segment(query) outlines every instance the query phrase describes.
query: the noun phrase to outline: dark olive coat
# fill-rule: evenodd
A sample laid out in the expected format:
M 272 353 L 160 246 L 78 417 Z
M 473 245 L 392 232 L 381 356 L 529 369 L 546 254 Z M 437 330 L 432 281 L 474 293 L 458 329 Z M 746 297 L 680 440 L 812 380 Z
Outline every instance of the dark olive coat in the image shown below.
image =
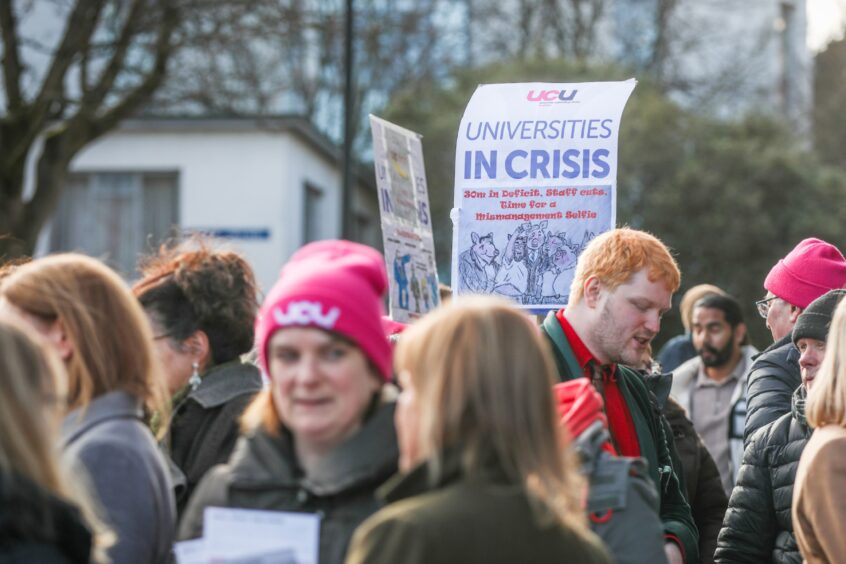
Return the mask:
M 355 533 L 346 564 L 465 564 L 469 563 L 502 564 L 526 563 L 541 564 L 559 564 L 567 562 L 586 564 L 610 564 L 612 559 L 598 538 L 586 529 L 577 529 L 554 524 L 541 525 L 522 487 L 512 483 L 495 467 L 479 476 L 467 477 L 461 470 L 456 456 L 445 458 L 441 479 L 430 485 L 427 465 L 422 465 L 407 475 L 394 478 L 380 493 L 389 505 L 364 523 Z
M 227 464 L 214 467 L 203 479 L 189 502 L 180 525 L 178 538 L 182 540 L 200 537 L 203 532 L 203 510 L 210 506 L 313 513 L 320 515 L 319 564 L 339 564 L 343 562 L 349 541 L 356 527 L 380 507 L 374 493 L 397 469 L 398 452 L 396 435 L 393 423 L 394 403 L 384 403 L 378 406 L 355 435 L 332 451 L 311 476 L 305 477 L 298 465 L 291 436 L 284 430 L 277 438 L 259 430 L 240 438 L 231 458 Z

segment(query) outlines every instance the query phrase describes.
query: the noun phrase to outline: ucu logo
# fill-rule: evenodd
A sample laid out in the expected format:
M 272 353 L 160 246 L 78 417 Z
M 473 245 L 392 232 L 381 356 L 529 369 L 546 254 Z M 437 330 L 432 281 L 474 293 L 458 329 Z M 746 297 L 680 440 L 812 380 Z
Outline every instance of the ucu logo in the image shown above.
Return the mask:
M 541 90 L 536 93 L 533 89 L 528 93 L 527 100 L 533 102 L 542 102 L 565 101 L 573 101 L 578 91 L 579 90 L 573 90 L 568 92 L 567 90 Z
M 290 302 L 287 306 L 287 311 L 283 312 L 280 308 L 273 309 L 273 315 L 276 322 L 280 325 L 286 326 L 291 325 L 316 325 L 325 329 L 329 330 L 333 328 L 341 314 L 341 310 L 337 307 L 332 307 L 328 312 L 324 313 L 322 304 L 318 302 L 302 301 Z

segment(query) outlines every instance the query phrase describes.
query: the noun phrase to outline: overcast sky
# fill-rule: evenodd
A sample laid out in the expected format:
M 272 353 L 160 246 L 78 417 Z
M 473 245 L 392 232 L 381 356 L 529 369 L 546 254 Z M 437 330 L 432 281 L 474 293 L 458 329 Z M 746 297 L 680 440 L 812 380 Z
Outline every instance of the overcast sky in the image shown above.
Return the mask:
M 815 52 L 823 49 L 830 40 L 841 38 L 843 34 L 844 8 L 845 0 L 807 0 L 808 24 L 808 31 L 807 36 L 808 46 Z

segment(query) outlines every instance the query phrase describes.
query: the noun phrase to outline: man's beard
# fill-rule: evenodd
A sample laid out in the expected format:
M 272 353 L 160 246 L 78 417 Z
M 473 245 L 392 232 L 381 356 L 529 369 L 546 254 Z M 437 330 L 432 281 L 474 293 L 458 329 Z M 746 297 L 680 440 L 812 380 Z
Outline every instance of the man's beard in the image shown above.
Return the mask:
M 608 302 L 606 302 L 600 315 L 600 319 L 594 331 L 595 341 L 600 349 L 599 353 L 608 358 L 609 362 L 619 364 L 636 367 L 642 365 L 641 353 L 628 348 L 631 337 L 622 333 L 612 312 Z M 644 330 L 635 335 L 651 340 L 655 335 Z
M 733 330 L 725 346 L 721 349 L 716 349 L 707 345 L 705 345 L 697 351 L 705 366 L 713 368 L 719 368 L 725 366 L 732 359 L 734 351 L 734 332 Z M 707 352 L 711 355 L 707 357 L 702 355 L 703 352 Z

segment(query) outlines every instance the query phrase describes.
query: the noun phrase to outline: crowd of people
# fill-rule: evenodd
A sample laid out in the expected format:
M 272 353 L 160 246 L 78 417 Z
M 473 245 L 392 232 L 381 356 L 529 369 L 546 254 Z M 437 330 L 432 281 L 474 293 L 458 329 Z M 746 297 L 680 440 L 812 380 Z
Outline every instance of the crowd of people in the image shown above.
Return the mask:
M 651 344 L 682 280 L 670 249 L 648 232 L 619 227 L 593 238 L 577 259 L 567 306 L 538 321 L 507 301 L 491 296 L 459 296 L 406 327 L 384 316 L 387 282 L 384 256 L 372 248 L 341 240 L 310 243 L 294 253 L 262 301 L 251 266 L 237 253 L 194 238 L 143 258 L 131 286 L 101 261 L 76 254 L 54 255 L 1 267 L 0 279 L 0 562 L 171 562 L 176 542 L 207 537 L 206 510 L 217 507 L 305 513 L 319 517 L 317 564 L 568 562 L 590 563 L 837 562 L 846 551 L 846 498 L 838 493 L 846 477 L 846 390 L 846 262 L 836 246 L 808 238 L 775 264 L 762 284 L 767 295 L 756 303 L 774 341 L 760 353 L 751 344 L 739 301 L 712 283 L 693 286 L 680 302 L 686 333 L 669 340 L 653 361 Z M 247 553 L 253 539 L 242 538 Z

